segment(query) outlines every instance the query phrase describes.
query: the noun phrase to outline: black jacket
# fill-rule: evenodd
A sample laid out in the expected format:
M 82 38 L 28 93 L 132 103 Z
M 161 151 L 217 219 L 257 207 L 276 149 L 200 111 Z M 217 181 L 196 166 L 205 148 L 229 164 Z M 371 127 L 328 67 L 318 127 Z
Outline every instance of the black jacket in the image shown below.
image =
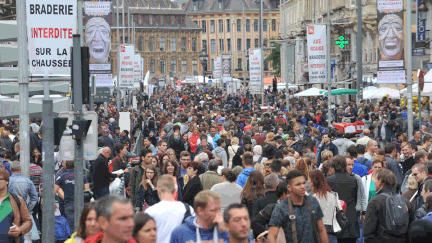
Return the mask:
M 194 205 L 194 199 L 197 194 L 201 191 L 203 190 L 203 186 L 200 180 L 198 175 L 189 180 L 185 187 L 184 187 L 182 199 L 182 202 L 187 203 L 190 205 Z
M 109 169 L 108 164 L 108 159 L 106 159 L 101 153 L 96 160 L 92 163 L 91 168 L 91 173 L 93 178 L 94 186 L 94 190 L 105 188 L 109 186 L 112 178 L 116 178 L 117 176 L 116 174 L 112 174 Z
M 370 200 L 366 212 L 363 233 L 365 243 L 381 243 L 385 242 L 398 243 L 402 243 L 409 242 L 408 236 L 408 232 L 402 235 L 392 235 L 386 232 L 384 226 L 386 220 L 385 216 L 386 210 L 386 201 L 387 197 L 380 194 L 385 193 L 395 193 L 394 189 L 389 187 L 385 187 L 378 191 L 376 196 Z M 405 201 L 408 207 L 410 218 L 410 225 L 414 219 L 414 212 L 411 204 L 408 200 L 404 198 Z
M 285 144 L 282 144 L 277 150 L 275 154 L 275 159 L 283 159 L 283 149 L 287 147 Z
M 313 153 L 314 150 L 314 144 L 311 137 L 305 134 L 303 138 L 303 147 L 309 148 Z
M 251 225 L 251 229 L 253 230 L 255 240 L 261 233 L 262 233 L 268 229 L 268 225 L 269 223 L 274 209 L 277 204 L 273 203 L 268 205 L 256 215 L 257 216 L 253 218 Z
M 147 186 L 147 190 L 145 190 L 141 183 L 137 192 L 136 199 L 137 197 L 136 202 L 135 208 L 136 207 L 140 209 L 140 211 L 142 211 L 144 202 L 147 202 L 148 205 L 151 206 L 159 202 L 160 200 L 156 189 L 156 187 L 154 191 L 150 186 Z
M 256 217 L 259 213 L 262 210 L 268 205 L 270 204 L 277 203 L 278 199 L 279 199 L 276 194 L 276 191 L 268 191 L 265 197 L 258 199 L 257 199 L 253 205 L 252 209 L 252 213 L 251 217 L 252 219 Z
M 410 158 L 406 159 L 403 163 L 403 172 L 404 174 L 409 170 L 412 168 L 415 163 L 414 157 L 412 155 Z

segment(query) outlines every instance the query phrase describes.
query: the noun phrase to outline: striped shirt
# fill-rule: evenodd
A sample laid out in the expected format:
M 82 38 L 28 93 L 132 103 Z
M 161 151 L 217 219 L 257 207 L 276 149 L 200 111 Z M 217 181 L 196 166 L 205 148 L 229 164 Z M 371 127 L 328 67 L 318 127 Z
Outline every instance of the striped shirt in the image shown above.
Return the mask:
M 40 196 L 40 186 L 42 186 L 42 172 L 43 172 L 41 167 L 33 163 L 30 163 L 30 179 L 34 184 L 34 185 L 39 196 Z

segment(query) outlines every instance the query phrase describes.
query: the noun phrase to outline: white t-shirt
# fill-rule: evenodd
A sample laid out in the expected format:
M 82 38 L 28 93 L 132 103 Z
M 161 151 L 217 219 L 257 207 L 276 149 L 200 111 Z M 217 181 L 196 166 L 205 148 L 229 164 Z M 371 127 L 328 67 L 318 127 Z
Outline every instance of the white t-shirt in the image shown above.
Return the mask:
M 186 212 L 186 208 L 182 202 L 174 201 L 160 201 L 160 202 L 148 208 L 145 212 L 149 215 L 155 220 L 157 232 L 157 243 L 169 243 L 171 234 L 174 229 L 182 223 L 184 216 Z M 190 205 L 191 214 L 194 216 L 195 214 L 194 210 Z

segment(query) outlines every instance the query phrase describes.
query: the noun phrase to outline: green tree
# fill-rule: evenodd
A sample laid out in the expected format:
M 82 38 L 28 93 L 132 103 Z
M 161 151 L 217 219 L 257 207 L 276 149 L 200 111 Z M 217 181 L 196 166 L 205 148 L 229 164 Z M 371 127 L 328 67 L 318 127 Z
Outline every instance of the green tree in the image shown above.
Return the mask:
M 266 58 L 266 61 L 270 62 L 270 61 L 272 62 L 272 66 L 275 71 L 275 75 L 278 76 L 282 75 L 281 74 L 281 54 L 280 45 L 276 43 L 277 44 L 274 44 L 275 49 L 272 49 L 272 51 L 270 55 Z

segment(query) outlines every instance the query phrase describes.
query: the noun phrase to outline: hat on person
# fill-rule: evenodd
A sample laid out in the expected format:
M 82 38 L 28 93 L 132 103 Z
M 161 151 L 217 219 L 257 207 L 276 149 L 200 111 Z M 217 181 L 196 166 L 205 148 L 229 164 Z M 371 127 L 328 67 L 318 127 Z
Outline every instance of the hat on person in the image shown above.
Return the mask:
M 112 123 L 116 120 L 114 118 L 110 118 L 109 121 L 111 123 Z
M 382 115 L 384 116 L 382 117 L 387 119 L 388 117 L 388 115 Z

